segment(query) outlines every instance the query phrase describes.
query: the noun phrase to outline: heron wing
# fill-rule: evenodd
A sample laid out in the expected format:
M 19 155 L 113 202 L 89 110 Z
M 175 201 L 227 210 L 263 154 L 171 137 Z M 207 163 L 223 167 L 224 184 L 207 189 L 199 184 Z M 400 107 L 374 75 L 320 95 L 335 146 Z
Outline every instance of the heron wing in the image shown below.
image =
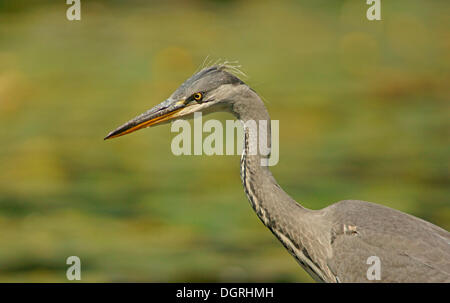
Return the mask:
M 331 254 L 327 262 L 329 268 L 341 282 L 369 282 L 368 271 L 372 272 L 374 263 L 369 261 L 375 257 L 379 259 L 381 282 L 450 282 L 450 233 L 439 227 L 416 217 L 384 206 L 368 202 L 352 200 L 346 200 L 334 204 L 323 210 L 327 218 L 332 222 L 330 236 Z

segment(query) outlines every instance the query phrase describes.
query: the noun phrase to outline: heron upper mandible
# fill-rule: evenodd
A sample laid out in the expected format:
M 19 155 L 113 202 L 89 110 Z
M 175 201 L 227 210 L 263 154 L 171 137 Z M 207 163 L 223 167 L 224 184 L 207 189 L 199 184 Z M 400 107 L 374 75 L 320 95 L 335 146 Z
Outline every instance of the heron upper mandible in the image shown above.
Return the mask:
M 244 127 L 244 148 L 241 160 L 241 177 L 245 192 L 252 207 L 260 219 L 271 231 L 299 263 L 317 282 L 450 282 L 450 233 L 433 224 L 403 212 L 373 203 L 355 200 L 346 200 L 338 202 L 320 210 L 311 210 L 303 207 L 289 196 L 278 184 L 267 166 L 262 166 L 260 161 L 267 157 L 258 152 L 250 154 L 248 151 L 253 148 L 254 141 L 248 139 L 248 130 Z M 105 139 L 118 137 L 135 131 L 139 129 L 181 118 L 190 118 L 194 112 L 208 113 L 222 111 L 230 112 L 240 121 L 266 121 L 267 129 L 263 129 L 270 143 L 270 117 L 263 102 L 254 90 L 241 81 L 233 71 L 235 67 L 225 64 L 220 64 L 202 69 L 184 82 L 168 99 L 109 133 Z M 373 257 L 378 258 L 381 272 L 379 279 L 368 279 L 368 260 Z

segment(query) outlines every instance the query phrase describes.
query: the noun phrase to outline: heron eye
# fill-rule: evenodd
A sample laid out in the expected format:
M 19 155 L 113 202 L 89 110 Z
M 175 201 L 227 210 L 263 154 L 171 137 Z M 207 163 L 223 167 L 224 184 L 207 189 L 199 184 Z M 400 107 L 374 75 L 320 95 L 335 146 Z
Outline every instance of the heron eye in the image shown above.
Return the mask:
M 199 92 L 197 94 L 196 92 L 193 96 L 194 100 L 199 101 L 201 101 L 203 97 L 203 94 Z

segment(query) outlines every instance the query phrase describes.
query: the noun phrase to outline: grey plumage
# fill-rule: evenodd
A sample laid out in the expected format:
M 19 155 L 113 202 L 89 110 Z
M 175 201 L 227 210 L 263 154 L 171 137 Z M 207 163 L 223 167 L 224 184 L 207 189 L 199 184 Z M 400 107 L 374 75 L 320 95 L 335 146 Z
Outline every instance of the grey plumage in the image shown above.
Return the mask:
M 241 160 L 241 177 L 244 189 L 252 207 L 262 222 L 267 226 L 299 263 L 316 281 L 327 282 L 368 282 L 367 273 L 369 266 L 366 261 L 372 256 L 379 257 L 381 264 L 381 282 L 450 282 L 450 233 L 437 226 L 418 218 L 396 210 L 376 204 L 362 201 L 352 200 L 341 201 L 320 210 L 311 210 L 304 208 L 283 191 L 274 178 L 267 166 L 260 166 L 265 156 L 248 152 L 254 142 L 249 139 L 249 130 L 244 126 L 244 149 Z M 201 70 L 187 80 L 164 102 L 113 131 L 105 139 L 120 136 L 140 128 L 163 123 L 175 118 L 189 118 L 192 113 L 199 111 L 206 113 L 217 111 L 228 111 L 244 122 L 251 120 L 257 121 L 268 120 L 267 129 L 260 129 L 270 143 L 270 117 L 263 103 L 257 94 L 236 76 L 231 73 L 226 65 L 218 65 Z M 204 96 L 200 103 L 192 100 L 192 95 L 199 92 Z

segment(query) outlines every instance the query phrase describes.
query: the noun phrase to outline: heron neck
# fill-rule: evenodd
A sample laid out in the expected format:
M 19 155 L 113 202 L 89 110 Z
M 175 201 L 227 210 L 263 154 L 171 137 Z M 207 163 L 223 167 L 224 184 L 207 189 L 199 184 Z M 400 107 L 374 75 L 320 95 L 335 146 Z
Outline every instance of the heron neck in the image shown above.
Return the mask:
M 274 178 L 267 165 L 261 165 L 268 159 L 267 152 L 261 153 L 258 142 L 259 139 L 265 137 L 267 141 L 267 147 L 271 147 L 271 120 L 264 103 L 254 91 L 249 89 L 245 94 L 240 94 L 241 98 L 233 106 L 232 111 L 238 119 L 244 123 L 244 147 L 241 159 L 241 177 L 244 189 L 251 205 L 263 223 L 275 233 L 273 229 L 276 229 L 284 233 L 282 225 L 278 222 L 278 218 L 282 218 L 286 221 L 285 215 L 290 214 L 294 216 L 298 213 L 308 211 L 290 197 L 278 184 Z M 258 128 L 258 136 L 251 136 L 251 127 L 247 126 L 256 124 Z
M 314 215 L 314 211 L 304 208 L 289 196 L 277 183 L 267 166 L 261 165 L 261 161 L 265 158 L 257 148 L 257 141 L 250 136 L 250 130 L 246 126 L 248 121 L 267 122 L 259 124 L 258 132 L 266 136 L 269 147 L 271 143 L 270 117 L 262 101 L 254 91 L 249 90 L 239 93 L 239 99 L 236 98 L 232 108 L 234 115 L 244 123 L 244 147 L 241 159 L 241 177 L 245 192 L 252 207 L 260 219 L 272 232 L 306 271 L 317 281 L 326 281 L 321 266 L 311 258 L 311 254 L 305 244 L 310 241 L 303 235 L 307 235 L 313 226 L 318 229 L 323 228 L 321 220 Z M 252 148 L 257 151 L 255 155 L 249 153 Z

